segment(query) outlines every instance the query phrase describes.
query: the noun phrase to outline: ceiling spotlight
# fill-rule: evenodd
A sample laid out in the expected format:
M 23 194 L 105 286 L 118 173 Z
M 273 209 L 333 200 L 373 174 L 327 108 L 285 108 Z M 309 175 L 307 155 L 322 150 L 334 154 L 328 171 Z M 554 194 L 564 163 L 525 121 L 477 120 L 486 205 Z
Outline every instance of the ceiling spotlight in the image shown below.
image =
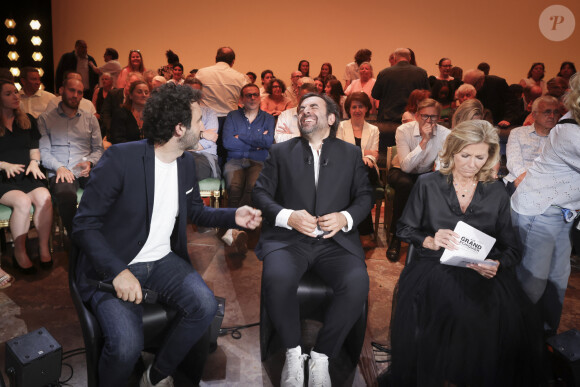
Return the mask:
M 32 59 L 35 61 L 42 61 L 43 57 L 41 53 L 39 52 L 34 52 L 32 55 Z
M 16 67 L 12 67 L 11 66 L 10 71 L 14 77 L 19 77 L 20 75 L 20 70 Z
M 17 82 L 13 85 L 15 85 L 18 91 L 20 91 L 22 89 L 22 85 L 21 87 L 20 83 Z
M 44 70 L 41 68 L 37 68 L 38 71 L 41 78 L 44 74 Z
M 45 90 L 44 84 L 41 83 L 39 87 L 40 90 Z
M 9 51 L 7 57 L 12 61 L 17 61 L 19 57 L 18 53 L 15 51 Z
M 33 36 L 31 39 L 32 44 L 35 46 L 40 46 L 42 42 L 41 38 L 38 36 Z
M 5 23 L 4 23 L 7 28 L 11 29 L 15 28 L 16 24 L 17 23 L 13 20 L 15 19 L 5 19 Z
M 41 26 L 40 22 L 37 20 L 32 20 L 31 19 L 30 26 L 33 30 L 39 30 Z
M 17 43 L 18 39 L 13 35 L 8 35 L 6 39 L 7 43 L 10 45 L 15 45 Z

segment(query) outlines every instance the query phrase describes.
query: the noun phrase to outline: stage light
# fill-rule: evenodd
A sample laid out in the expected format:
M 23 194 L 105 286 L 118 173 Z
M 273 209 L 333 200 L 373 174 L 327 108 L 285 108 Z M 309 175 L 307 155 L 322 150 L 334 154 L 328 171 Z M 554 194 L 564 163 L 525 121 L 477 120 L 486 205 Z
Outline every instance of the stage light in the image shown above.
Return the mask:
M 35 61 L 42 61 L 43 57 L 41 53 L 39 52 L 34 52 L 32 55 L 32 59 Z
M 20 75 L 20 70 L 16 67 L 12 67 L 11 66 L 10 71 L 14 77 L 19 77 Z
M 41 78 L 44 74 L 44 70 L 41 68 L 37 68 L 38 71 Z
M 11 29 L 15 28 L 16 24 L 17 23 L 13 20 L 15 19 L 5 19 L 5 23 L 4 23 L 7 28 Z
M 44 84 L 41 83 L 39 87 L 40 90 L 45 90 Z
M 39 30 L 41 26 L 40 22 L 37 20 L 32 20 L 31 19 L 30 26 L 33 30 Z
M 18 53 L 15 51 L 9 51 L 7 57 L 12 61 L 17 61 L 19 57 Z
M 40 46 L 42 43 L 42 41 L 40 37 L 38 36 L 33 36 L 31 39 L 32 44 L 35 46 Z
M 15 85 L 18 91 L 20 91 L 22 88 L 23 87 L 19 84 L 21 83 L 16 82 Z
M 6 39 L 7 43 L 10 45 L 15 45 L 17 43 L 18 39 L 13 35 L 8 35 Z

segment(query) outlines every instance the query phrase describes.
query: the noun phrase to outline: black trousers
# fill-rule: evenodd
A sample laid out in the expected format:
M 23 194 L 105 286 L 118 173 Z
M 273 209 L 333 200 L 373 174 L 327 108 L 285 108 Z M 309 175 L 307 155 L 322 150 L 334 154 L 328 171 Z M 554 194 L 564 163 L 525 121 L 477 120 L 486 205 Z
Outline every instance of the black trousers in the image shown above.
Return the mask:
M 416 181 L 420 174 L 409 174 L 404 172 L 398 168 L 391 168 L 387 174 L 387 183 L 394 188 L 395 192 L 393 203 L 393 213 L 391 225 L 391 233 L 396 236 L 396 224 L 401 216 L 408 199 L 411 191 Z
M 267 310 L 274 326 L 281 338 L 285 348 L 293 348 L 300 345 L 301 331 L 297 290 L 299 281 L 305 272 L 311 270 L 321 277 L 333 290 L 334 296 L 326 312 L 324 324 L 318 334 L 314 350 L 330 357 L 337 357 L 348 333 L 360 315 L 369 290 L 369 279 L 364 258 L 356 256 L 347 251 L 332 239 L 318 239 L 305 237 L 288 247 L 271 252 L 263 259 L 263 288 Z
M 80 188 L 84 188 L 88 179 L 84 177 L 76 179 L 71 183 L 61 181 L 56 184 L 56 175 L 50 178 L 49 183 L 50 189 L 55 200 L 61 219 L 69 237 L 72 235 L 72 222 L 76 213 L 77 205 L 77 190 Z

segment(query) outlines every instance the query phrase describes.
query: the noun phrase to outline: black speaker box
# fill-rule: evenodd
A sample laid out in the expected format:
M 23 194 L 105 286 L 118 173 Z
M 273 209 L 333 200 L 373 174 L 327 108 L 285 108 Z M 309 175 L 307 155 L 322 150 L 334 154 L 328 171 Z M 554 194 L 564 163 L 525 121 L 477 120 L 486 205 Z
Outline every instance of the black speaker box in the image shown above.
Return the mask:
M 566 382 L 566 386 L 580 386 L 580 331 L 573 329 L 551 337 L 547 339 L 547 343 L 554 356 L 552 360 L 553 368 L 555 375 Z
M 209 350 L 212 354 L 217 348 L 217 340 L 219 333 L 223 320 L 225 313 L 225 298 L 215 297 L 218 304 L 218 308 L 216 314 L 212 323 L 210 327 L 210 345 Z
M 37 330 L 10 340 L 6 342 L 5 370 L 11 382 L 11 387 L 40 387 L 52 384 L 57 384 L 61 373 L 62 355 L 62 347 L 50 334 L 44 327 Z

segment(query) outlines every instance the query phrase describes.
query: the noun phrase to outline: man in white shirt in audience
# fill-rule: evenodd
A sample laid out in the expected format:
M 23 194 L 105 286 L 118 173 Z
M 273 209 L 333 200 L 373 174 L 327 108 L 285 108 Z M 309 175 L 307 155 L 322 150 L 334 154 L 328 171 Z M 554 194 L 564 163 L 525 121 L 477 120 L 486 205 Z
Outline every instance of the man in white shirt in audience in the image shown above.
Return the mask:
M 300 97 L 299 95 L 299 91 L 298 80 L 302 77 L 302 73 L 299 71 L 295 71 L 291 73 L 291 82 L 290 87 L 287 88 L 284 94 L 285 97 L 291 100 L 293 106 L 296 106 L 298 101 Z
M 532 114 L 534 121 L 533 125 L 519 127 L 512 130 L 509 135 L 506 151 L 508 175 L 504 177 L 504 181 L 511 196 L 526 175 L 526 171 L 540 154 L 551 130 L 556 124 L 560 116 L 559 111 L 559 102 L 555 97 L 546 95 L 538 98 L 532 104 Z
M 22 85 L 22 89 L 19 92 L 21 100 L 20 105 L 22 111 L 31 115 L 36 118 L 47 109 L 48 104 L 55 96 L 51 93 L 40 89 L 41 81 L 41 77 L 38 69 L 33 67 L 24 67 L 21 71 L 20 81 Z
M 104 55 L 105 64 L 98 67 L 91 62 L 89 62 L 89 65 L 95 73 L 97 73 L 99 76 L 106 72 L 112 75 L 113 81 L 113 85 L 117 85 L 117 78 L 122 69 L 120 62 L 118 60 L 119 56 L 117 51 L 113 48 L 106 48 Z
M 298 118 L 297 107 L 293 107 L 282 112 L 278 118 L 274 138 L 276 143 L 280 143 L 289 139 L 300 136 L 300 133 L 298 125 Z M 304 83 L 299 89 L 299 98 L 308 93 L 316 93 L 316 86 L 312 83 Z

